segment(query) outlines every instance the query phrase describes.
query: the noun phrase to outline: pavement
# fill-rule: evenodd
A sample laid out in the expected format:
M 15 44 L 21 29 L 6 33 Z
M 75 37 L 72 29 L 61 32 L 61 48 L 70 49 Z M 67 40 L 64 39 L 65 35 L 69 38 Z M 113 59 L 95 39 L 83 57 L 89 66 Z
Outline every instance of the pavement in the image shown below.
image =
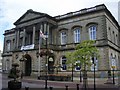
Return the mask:
M 112 85 L 112 80 L 111 78 L 111 83 L 106 82 L 109 80 L 106 78 L 95 78 L 95 84 L 94 83 L 94 79 L 92 78 L 88 78 L 88 81 L 87 88 L 91 89 L 90 88 L 93 90 L 94 88 L 94 84 L 95 86 L 97 89 L 97 90 L 100 89 L 100 90 L 103 89 L 101 90 L 105 89 L 106 90 L 106 89 L 110 90 L 114 90 L 112 89 L 116 90 L 120 90 L 120 86 L 118 85 L 117 78 L 115 78 L 115 82 L 117 83 L 113 84 Z M 62 88 L 66 88 L 67 85 L 69 89 L 72 88 L 77 88 L 77 84 L 80 84 L 78 85 L 80 89 L 81 88 L 83 87 L 83 82 L 80 82 L 80 81 L 79 77 L 74 77 L 73 82 L 67 81 L 53 81 L 47 80 L 48 86 L 52 86 L 56 88 L 55 86 L 60 87 L 58 88 L 64 87 Z M 35 84 L 43 83 L 44 85 L 45 81 L 46 80 L 38 80 L 38 79 L 34 77 L 35 78 L 28 77 L 24 77 L 23 80 L 24 82 L 28 82 L 37 83 Z
M 94 83 L 94 79 L 92 78 L 88 78 L 88 80 L 87 89 L 84 88 L 84 89 L 83 88 L 83 82 L 80 82 L 79 77 L 74 77 L 74 78 L 73 82 L 67 81 L 53 81 L 47 80 L 47 86 L 49 90 L 115 90 L 120 90 L 120 87 L 117 82 L 117 78 L 115 78 L 115 84 L 106 84 L 107 80 L 107 78 L 95 78 L 95 85 Z M 23 88 L 22 90 L 44 90 L 45 84 L 45 80 L 38 80 L 37 77 L 34 77 L 24 76 L 22 80 L 20 81 L 28 83 L 30 84 L 30 83 L 38 85 L 40 85 L 41 88 L 29 88 L 29 85 Z M 3 90 L 8 90 L 6 89 L 0 89 Z M 94 89 L 94 84 L 96 88 Z M 78 87 L 77 89 L 77 85 L 78 83 Z

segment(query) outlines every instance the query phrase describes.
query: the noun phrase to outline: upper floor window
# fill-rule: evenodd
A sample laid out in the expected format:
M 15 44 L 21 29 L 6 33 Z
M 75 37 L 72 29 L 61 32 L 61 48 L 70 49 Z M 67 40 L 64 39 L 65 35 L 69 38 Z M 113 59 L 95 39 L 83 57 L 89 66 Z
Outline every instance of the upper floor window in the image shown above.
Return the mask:
M 64 44 L 66 44 L 67 40 L 67 36 L 66 32 L 61 32 L 61 42 L 62 46 Z
M 97 30 L 96 26 L 93 26 L 89 27 L 89 36 L 90 40 L 96 40 L 96 28 Z
M 118 35 L 116 33 L 116 44 L 118 44 Z
M 115 32 L 113 30 L 112 34 L 113 32 L 113 38 L 112 36 L 113 39 L 114 44 L 115 42 Z
M 9 39 L 7 42 L 6 48 L 8 52 L 9 51 L 10 51 L 11 44 Z
M 79 30 L 78 28 L 74 30 L 74 41 L 75 43 L 79 43 L 80 41 L 80 28 Z
M 61 64 L 62 70 L 66 70 L 67 68 L 66 64 L 66 60 L 67 60 L 65 56 L 64 55 L 61 59 Z
M 22 45 L 23 41 L 23 37 L 21 37 L 19 42 L 19 46 L 22 46 L 23 44 Z

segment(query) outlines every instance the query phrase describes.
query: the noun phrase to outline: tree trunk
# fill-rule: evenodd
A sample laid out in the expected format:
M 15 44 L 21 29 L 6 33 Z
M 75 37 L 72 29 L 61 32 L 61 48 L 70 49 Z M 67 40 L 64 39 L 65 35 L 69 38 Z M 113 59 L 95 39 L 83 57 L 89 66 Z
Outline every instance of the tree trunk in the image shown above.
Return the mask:
M 84 64 L 83 77 L 83 86 L 84 90 L 87 90 L 88 85 L 87 76 L 86 64 Z

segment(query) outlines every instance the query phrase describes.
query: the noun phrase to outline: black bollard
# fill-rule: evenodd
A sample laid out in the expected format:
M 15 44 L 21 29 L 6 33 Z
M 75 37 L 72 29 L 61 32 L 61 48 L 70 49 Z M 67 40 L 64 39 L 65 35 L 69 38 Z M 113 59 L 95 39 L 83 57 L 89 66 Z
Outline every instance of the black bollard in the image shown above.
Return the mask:
M 49 87 L 50 90 L 53 90 L 53 87 Z
M 65 88 L 66 86 L 66 90 L 68 90 L 68 86 L 66 84 Z
M 25 87 L 25 90 L 29 90 L 29 87 Z
M 77 90 L 79 90 L 79 84 L 75 84 L 77 85 Z

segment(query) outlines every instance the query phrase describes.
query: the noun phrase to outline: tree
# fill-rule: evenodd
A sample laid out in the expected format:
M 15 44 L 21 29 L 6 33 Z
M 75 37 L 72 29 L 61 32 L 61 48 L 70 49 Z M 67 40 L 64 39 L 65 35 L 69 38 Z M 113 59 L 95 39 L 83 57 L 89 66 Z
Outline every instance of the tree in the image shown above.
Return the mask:
M 74 62 L 75 64 L 74 59 L 74 52 L 68 52 L 66 53 L 66 57 L 67 59 L 66 64 L 68 64 L 68 68 L 70 68 L 71 69 L 72 67 L 72 82 L 73 80 L 73 74 Z
M 69 54 L 65 57 L 67 57 L 67 62 L 69 63 L 73 62 L 71 63 L 75 63 L 76 61 L 80 61 L 81 67 L 82 65 L 83 73 L 83 84 L 86 86 L 84 86 L 86 89 L 87 77 L 87 66 L 91 66 L 92 65 L 91 58 L 93 57 L 97 57 L 98 59 L 99 55 L 98 52 L 99 54 L 98 50 L 95 45 L 95 41 L 91 40 L 87 40 L 85 41 L 84 41 L 77 45 L 74 52 L 70 53 L 73 55 L 69 55 Z
M 74 56 L 74 52 L 67 52 L 65 56 L 66 56 L 67 59 L 66 64 L 68 64 L 68 67 L 71 68 L 71 67 L 74 63 L 75 59 Z

